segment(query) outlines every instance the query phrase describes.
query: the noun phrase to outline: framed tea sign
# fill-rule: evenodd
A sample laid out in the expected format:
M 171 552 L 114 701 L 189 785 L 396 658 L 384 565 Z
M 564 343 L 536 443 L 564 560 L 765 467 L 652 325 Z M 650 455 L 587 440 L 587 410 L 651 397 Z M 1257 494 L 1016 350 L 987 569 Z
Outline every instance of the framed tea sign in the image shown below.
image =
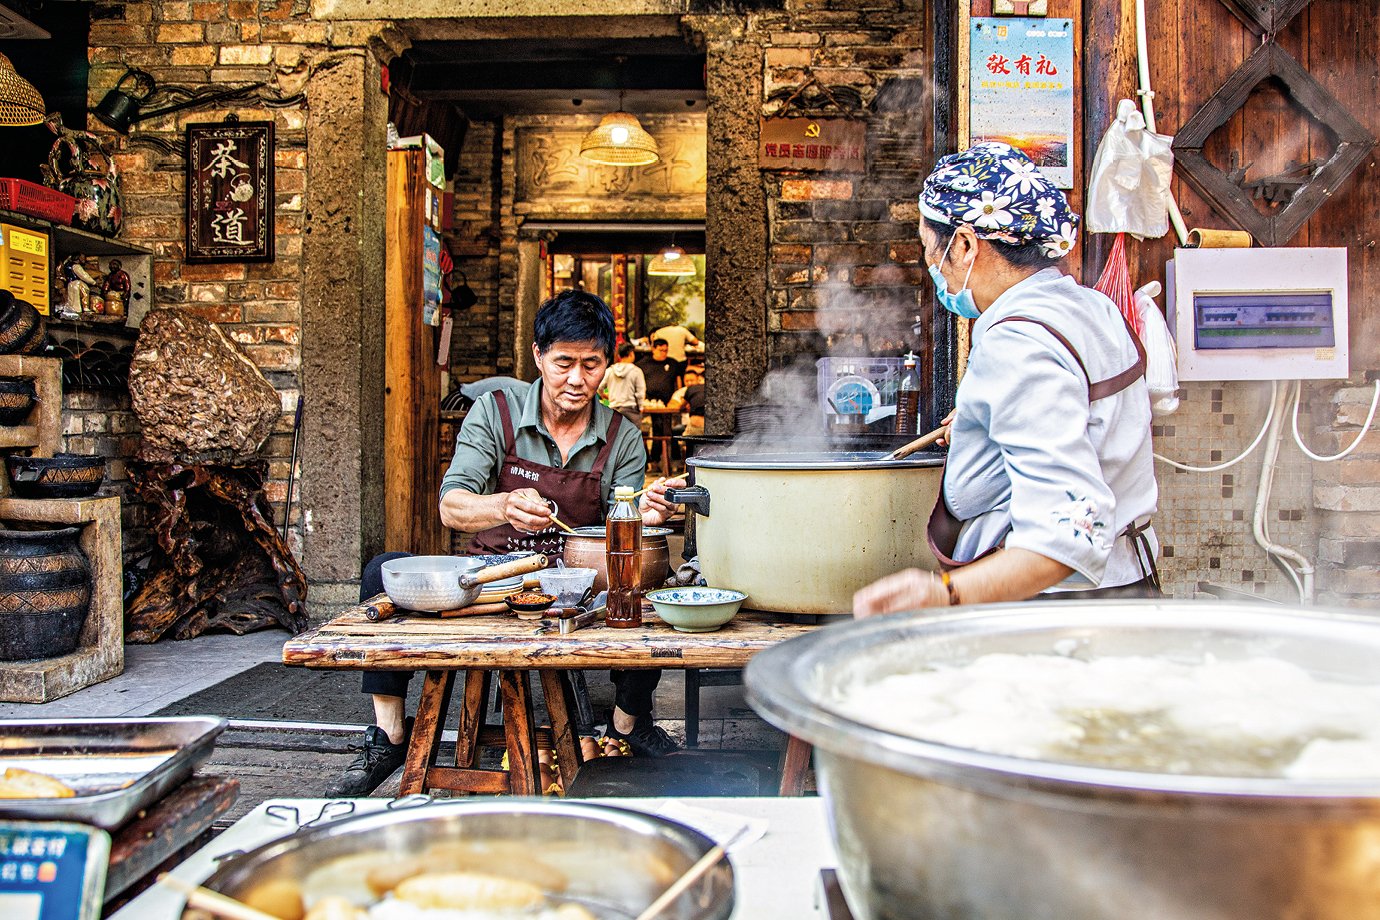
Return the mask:
M 243 262 L 274 261 L 274 127 L 272 122 L 226 122 L 187 125 L 187 230 L 186 261 L 191 262 Z

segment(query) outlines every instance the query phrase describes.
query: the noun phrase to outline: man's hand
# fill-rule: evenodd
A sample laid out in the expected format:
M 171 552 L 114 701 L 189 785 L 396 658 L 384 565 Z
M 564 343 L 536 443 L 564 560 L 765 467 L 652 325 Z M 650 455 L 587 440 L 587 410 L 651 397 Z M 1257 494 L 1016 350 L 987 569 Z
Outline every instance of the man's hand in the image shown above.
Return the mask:
M 939 578 L 933 573 L 914 568 L 910 568 L 881 579 L 857 591 L 853 599 L 853 612 L 857 618 L 929 607 L 947 607 L 949 603 L 948 593 Z
M 503 512 L 505 520 L 520 532 L 537 533 L 550 527 L 552 523 L 552 513 L 549 505 L 534 488 L 523 488 L 505 494 Z
M 685 488 L 687 484 L 683 478 L 670 479 L 657 478 L 642 496 L 639 506 L 644 525 L 651 526 L 661 526 L 674 515 L 678 506 L 666 498 L 667 489 Z

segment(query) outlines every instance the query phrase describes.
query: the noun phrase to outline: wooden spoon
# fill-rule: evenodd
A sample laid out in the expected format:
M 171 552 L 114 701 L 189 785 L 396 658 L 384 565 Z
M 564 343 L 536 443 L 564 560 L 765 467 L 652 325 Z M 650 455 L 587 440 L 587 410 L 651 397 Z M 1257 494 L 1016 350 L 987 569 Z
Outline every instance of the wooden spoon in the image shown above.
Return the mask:
M 736 832 L 725 844 L 717 844 L 707 852 L 678 879 L 674 882 L 638 916 L 636 920 L 650 920 L 661 915 L 682 893 L 709 871 L 726 855 L 727 849 L 746 833 L 747 827 Z
M 158 878 L 158 882 L 181 893 L 186 897 L 188 906 L 199 909 L 230 920 L 282 920 L 280 918 L 252 907 L 239 901 L 201 886 L 195 885 L 163 872 Z
M 883 460 L 893 460 L 902 459 L 917 451 L 929 446 L 946 436 L 947 426 L 942 426 L 898 448 L 886 456 Z

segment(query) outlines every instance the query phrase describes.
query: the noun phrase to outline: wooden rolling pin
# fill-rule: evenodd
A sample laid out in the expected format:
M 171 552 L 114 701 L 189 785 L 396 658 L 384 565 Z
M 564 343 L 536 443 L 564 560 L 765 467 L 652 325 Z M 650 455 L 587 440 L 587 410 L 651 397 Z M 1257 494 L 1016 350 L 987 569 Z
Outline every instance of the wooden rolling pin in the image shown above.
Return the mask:
M 884 459 L 889 460 L 902 459 L 917 451 L 933 444 L 946 435 L 946 427 L 940 427 L 906 444 L 887 455 Z
M 448 618 L 506 613 L 510 610 L 504 602 L 482 604 L 472 604 L 463 608 L 443 611 L 434 614 L 428 613 L 418 613 L 418 616 Z M 365 617 L 372 622 L 387 620 L 400 612 L 396 605 L 386 600 L 380 600 L 365 608 Z

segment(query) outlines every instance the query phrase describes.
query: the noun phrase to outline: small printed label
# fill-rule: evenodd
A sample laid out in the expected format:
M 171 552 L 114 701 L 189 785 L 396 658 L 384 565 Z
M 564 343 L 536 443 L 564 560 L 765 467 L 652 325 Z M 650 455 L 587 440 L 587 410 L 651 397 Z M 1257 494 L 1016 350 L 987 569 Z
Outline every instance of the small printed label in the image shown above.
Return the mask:
M 1322 362 L 1330 362 L 1335 360 L 1336 355 L 1335 348 L 1329 347 L 1327 348 L 1319 348 L 1315 349 L 1315 361 Z

